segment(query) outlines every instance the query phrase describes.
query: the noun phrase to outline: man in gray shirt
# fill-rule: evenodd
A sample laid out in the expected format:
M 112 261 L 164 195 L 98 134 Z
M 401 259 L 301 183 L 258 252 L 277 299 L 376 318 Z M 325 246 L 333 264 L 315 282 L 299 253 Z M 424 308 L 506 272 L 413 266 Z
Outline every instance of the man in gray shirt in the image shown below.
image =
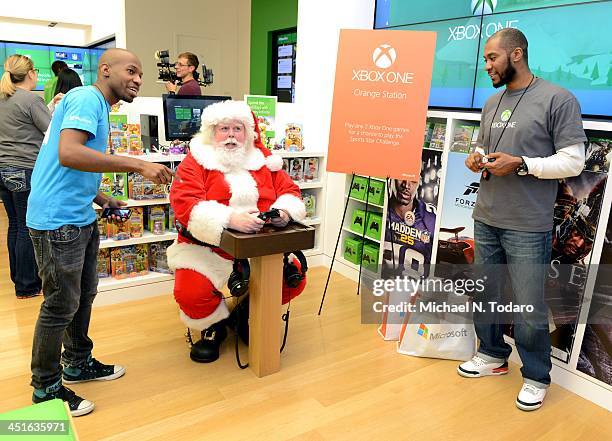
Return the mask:
M 509 28 L 498 31 L 488 39 L 484 49 L 485 68 L 496 88 L 506 85 L 504 90 L 490 97 L 483 108 L 477 149 L 466 158 L 466 166 L 474 172 L 481 173 L 480 188 L 474 212 L 475 260 L 486 277 L 486 290 L 476 295 L 475 300 L 484 308 L 483 312 L 474 311 L 474 322 L 480 343 L 477 355 L 458 367 L 458 374 L 467 377 L 507 374 L 507 361 L 512 349 L 504 340 L 503 324 L 499 314 L 490 302 L 502 303 L 506 266 L 511 280 L 514 305 L 525 306 L 513 316 L 515 343 L 523 364 L 521 371 L 524 381 L 516 400 L 517 408 L 528 411 L 541 408 L 550 382 L 551 348 L 544 292 L 546 268 L 550 261 L 554 204 L 557 191 L 557 179 L 578 175 L 583 170 L 586 137 L 582 128 L 580 107 L 575 97 L 569 92 L 533 75 L 529 68 L 526 36 L 517 29 Z

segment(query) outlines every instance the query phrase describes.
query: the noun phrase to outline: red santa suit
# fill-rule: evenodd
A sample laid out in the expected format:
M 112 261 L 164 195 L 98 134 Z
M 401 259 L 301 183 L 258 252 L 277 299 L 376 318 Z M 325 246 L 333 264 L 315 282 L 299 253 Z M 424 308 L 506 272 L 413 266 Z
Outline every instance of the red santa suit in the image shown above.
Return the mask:
M 219 291 L 225 286 L 232 271 L 233 257 L 217 247 L 224 228 L 228 227 L 230 216 L 233 212 L 256 210 L 263 212 L 275 208 L 287 210 L 293 220 L 300 221 L 305 217 L 305 206 L 301 199 L 299 188 L 282 169 L 282 158 L 255 144 L 258 137 L 253 117 L 248 106 L 242 102 L 227 101 L 211 105 L 203 110 L 201 132 L 193 138 L 190 144 L 190 152 L 178 167 L 170 194 L 170 200 L 176 219 L 196 239 L 210 246 L 196 244 L 180 234 L 175 243 L 167 249 L 168 264 L 175 272 L 174 296 L 180 307 L 180 319 L 190 328 L 203 330 L 228 317 L 229 311 Z M 239 166 L 228 167 L 219 157 L 223 149 L 215 147 L 212 140 L 215 124 L 237 120 L 243 123 L 246 133 L 246 156 Z M 290 293 L 293 298 L 302 289 Z

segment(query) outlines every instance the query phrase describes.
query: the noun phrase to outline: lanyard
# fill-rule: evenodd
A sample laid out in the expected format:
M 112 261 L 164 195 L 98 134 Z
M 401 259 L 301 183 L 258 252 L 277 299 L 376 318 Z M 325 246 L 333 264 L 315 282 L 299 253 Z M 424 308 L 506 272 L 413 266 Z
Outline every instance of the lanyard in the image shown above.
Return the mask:
M 490 126 L 488 141 L 487 150 L 487 154 L 495 152 L 502 138 L 506 128 L 508 124 L 505 124 L 499 137 L 492 150 L 490 150 L 491 140 L 493 125 L 497 112 L 504 97 L 508 89 L 505 89 L 497 104 Z M 510 117 L 514 115 L 517 108 L 522 99 L 533 82 L 536 76 L 532 74 L 532 78 L 529 83 L 520 96 L 517 102 L 511 112 Z

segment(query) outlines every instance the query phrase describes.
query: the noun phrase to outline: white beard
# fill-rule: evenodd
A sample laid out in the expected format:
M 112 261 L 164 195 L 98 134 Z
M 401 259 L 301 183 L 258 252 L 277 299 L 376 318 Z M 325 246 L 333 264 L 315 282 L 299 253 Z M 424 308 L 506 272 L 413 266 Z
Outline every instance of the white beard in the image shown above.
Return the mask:
M 226 147 L 226 142 L 215 143 L 215 155 L 218 162 L 225 167 L 229 169 L 234 169 L 244 167 L 245 161 L 246 163 L 247 150 L 244 143 L 240 143 L 233 141 L 236 143 L 236 147 L 230 148 Z

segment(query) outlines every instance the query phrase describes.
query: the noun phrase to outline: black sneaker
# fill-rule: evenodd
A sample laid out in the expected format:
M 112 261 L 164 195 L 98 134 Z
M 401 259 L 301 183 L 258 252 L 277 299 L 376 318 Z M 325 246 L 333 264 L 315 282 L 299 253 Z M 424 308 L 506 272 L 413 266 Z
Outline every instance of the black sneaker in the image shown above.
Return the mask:
M 35 389 L 32 398 L 33 403 L 35 404 L 54 399 L 60 399 L 67 403 L 69 407 L 72 416 L 81 416 L 91 413 L 95 407 L 93 402 L 83 399 L 70 389 L 62 385 L 60 381 L 56 385 L 50 386 L 43 390 Z
M 116 379 L 124 375 L 125 373 L 125 368 L 120 365 L 105 365 L 94 358 L 90 355 L 89 359 L 78 366 L 68 366 L 63 369 L 63 382 L 66 384 L 72 384 L 90 381 L 108 381 Z

